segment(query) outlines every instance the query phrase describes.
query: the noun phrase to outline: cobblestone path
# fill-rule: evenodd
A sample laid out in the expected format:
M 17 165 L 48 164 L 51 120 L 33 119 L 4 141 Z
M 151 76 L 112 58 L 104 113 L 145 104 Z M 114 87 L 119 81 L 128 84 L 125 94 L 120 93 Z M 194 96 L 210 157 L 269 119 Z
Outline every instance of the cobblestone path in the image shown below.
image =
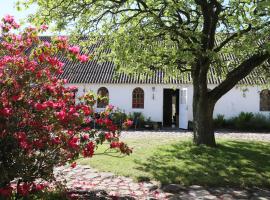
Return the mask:
M 194 185 L 189 187 L 184 187 L 172 184 L 160 188 L 157 182 L 142 182 L 138 183 L 129 178 L 121 176 L 116 176 L 111 173 L 99 172 L 86 166 L 79 165 L 74 168 L 67 166 L 56 168 L 55 173 L 56 179 L 61 182 L 66 183 L 67 188 L 73 196 L 80 199 L 99 200 L 168 200 L 166 199 L 175 200 L 230 200 L 239 199 L 262 200 L 270 200 L 270 190 L 255 188 L 243 190 L 244 189 L 226 188 L 206 188 Z

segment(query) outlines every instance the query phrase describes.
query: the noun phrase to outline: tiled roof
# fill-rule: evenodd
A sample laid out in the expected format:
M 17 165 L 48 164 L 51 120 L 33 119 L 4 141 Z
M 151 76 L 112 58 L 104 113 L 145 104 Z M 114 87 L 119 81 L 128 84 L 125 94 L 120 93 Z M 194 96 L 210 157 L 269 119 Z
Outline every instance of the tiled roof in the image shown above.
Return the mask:
M 67 79 L 69 83 L 78 83 L 105 84 L 188 84 L 192 83 L 191 73 L 185 73 L 181 74 L 178 78 L 165 77 L 164 71 L 160 70 L 155 71 L 152 76 L 146 75 L 146 77 L 142 78 L 143 74 L 135 75 L 129 75 L 122 73 L 116 73 L 115 65 L 111 62 L 105 62 L 101 63 L 96 60 L 92 60 L 86 63 L 73 62 L 63 57 L 59 59 L 66 63 L 63 68 L 64 72 L 61 74 L 59 78 Z M 240 82 L 240 84 L 246 84 L 250 85 L 255 84 L 266 84 L 266 80 L 257 72 L 254 72 Z M 222 80 L 212 68 L 209 73 L 208 82 L 210 84 L 219 84 Z M 223 54 L 223 59 L 231 59 L 235 60 L 233 55 L 224 56 Z M 45 40 L 49 41 L 50 37 L 45 36 L 41 36 L 41 40 Z M 90 46 L 90 52 L 94 50 L 95 45 Z M 270 63 L 266 63 L 267 66 L 270 66 Z

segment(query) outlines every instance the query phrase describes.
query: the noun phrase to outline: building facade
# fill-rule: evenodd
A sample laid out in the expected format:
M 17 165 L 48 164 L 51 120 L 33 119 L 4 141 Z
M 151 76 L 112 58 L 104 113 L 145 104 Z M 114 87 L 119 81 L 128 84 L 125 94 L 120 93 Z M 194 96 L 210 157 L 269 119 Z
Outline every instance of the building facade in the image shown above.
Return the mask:
M 117 84 L 92 83 L 94 84 L 74 83 L 72 84 L 67 84 L 78 87 L 77 97 L 80 96 L 89 91 L 108 97 L 109 101 L 106 103 L 113 105 L 126 113 L 141 112 L 146 118 L 150 118 L 152 121 L 161 122 L 163 126 L 168 127 L 174 126 L 185 129 L 188 129 L 188 121 L 193 121 L 192 109 L 193 88 L 191 84 Z M 263 102 L 264 95 L 262 95 L 262 88 L 259 86 L 249 86 L 241 87 L 235 87 L 222 97 L 217 103 L 214 110 L 214 117 L 219 114 L 223 115 L 227 118 L 235 116 L 242 112 L 260 113 L 265 115 L 269 115 L 269 109 L 263 109 L 263 104 L 268 104 L 267 102 Z M 101 111 L 106 106 L 102 105 L 96 105 L 97 111 Z M 212 88 L 215 87 L 214 83 L 213 85 L 208 86 Z M 101 94 L 100 90 L 107 91 Z

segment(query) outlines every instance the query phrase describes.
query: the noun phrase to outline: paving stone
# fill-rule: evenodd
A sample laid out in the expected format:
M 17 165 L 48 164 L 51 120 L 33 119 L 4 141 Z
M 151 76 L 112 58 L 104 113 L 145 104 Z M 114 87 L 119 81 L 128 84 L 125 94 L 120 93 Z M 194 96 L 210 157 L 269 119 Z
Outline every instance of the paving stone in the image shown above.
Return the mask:
M 162 190 L 165 192 L 172 193 L 180 193 L 178 192 L 182 191 L 186 189 L 182 186 L 177 184 L 167 184 L 169 185 L 165 185 L 163 188 L 162 186 Z
M 270 191 L 266 189 L 260 189 L 242 190 L 231 188 L 225 188 L 221 187 L 217 188 L 207 188 L 197 185 L 193 185 L 187 188 L 176 184 L 170 184 L 163 187 L 163 190 L 160 190 L 159 182 L 134 182 L 131 178 L 119 176 L 116 176 L 112 173 L 105 173 L 90 169 L 83 166 L 77 166 L 75 170 L 66 165 L 65 167 L 57 168 L 54 173 L 57 181 L 65 184 L 68 190 L 74 191 L 74 196 L 80 197 L 80 195 L 84 195 L 83 199 L 91 199 L 100 200 L 115 199 L 119 200 L 123 199 L 132 200 L 169 200 L 167 199 L 176 200 L 224 200 L 244 199 L 261 200 L 268 200 L 270 195 Z M 105 191 L 106 194 L 98 194 L 99 191 Z
M 217 200 L 219 199 L 215 196 L 210 194 L 208 195 L 203 196 L 203 199 L 206 200 Z
M 200 189 L 196 190 L 192 189 L 194 190 L 189 190 L 188 193 L 189 194 L 192 196 L 197 197 L 201 197 L 206 196 L 211 194 L 206 190 Z
M 258 196 L 256 197 L 251 197 L 250 200 L 269 200 L 270 198 L 270 197 L 262 197 Z
M 232 195 L 230 194 L 224 194 L 220 196 L 220 199 L 225 200 L 233 200 L 234 199 Z
M 182 195 L 176 194 L 178 195 L 175 195 L 169 198 L 169 200 L 198 200 L 196 198 L 191 196 L 187 194 L 180 194 Z
M 241 190 L 235 190 L 234 189 L 233 194 L 237 199 L 248 199 L 250 195 L 249 194 L 247 191 Z
M 190 188 L 188 189 L 197 189 L 195 190 L 199 189 L 202 189 L 202 186 L 196 185 L 192 185 L 188 187 Z

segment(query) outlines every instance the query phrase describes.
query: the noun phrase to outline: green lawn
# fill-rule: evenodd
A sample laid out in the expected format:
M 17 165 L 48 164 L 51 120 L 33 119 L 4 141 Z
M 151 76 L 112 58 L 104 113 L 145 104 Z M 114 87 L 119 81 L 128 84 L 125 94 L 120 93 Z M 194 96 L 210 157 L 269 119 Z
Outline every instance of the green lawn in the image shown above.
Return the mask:
M 191 141 L 185 140 L 186 141 L 169 140 L 156 138 L 148 141 L 145 139 L 130 139 L 126 141 L 130 146 L 134 147 L 134 154 L 121 158 L 99 155 L 89 159 L 80 159 L 77 163 L 89 165 L 101 171 L 109 171 L 119 175 L 129 176 L 138 180 L 143 180 L 152 179 L 160 181 L 162 183 L 179 183 L 185 185 L 197 184 L 207 186 L 235 186 L 242 187 L 251 186 L 270 187 L 270 143 L 242 141 L 218 141 L 218 148 L 214 149 L 203 146 L 197 147 L 192 145 Z M 101 147 L 98 152 L 104 151 L 105 148 Z

